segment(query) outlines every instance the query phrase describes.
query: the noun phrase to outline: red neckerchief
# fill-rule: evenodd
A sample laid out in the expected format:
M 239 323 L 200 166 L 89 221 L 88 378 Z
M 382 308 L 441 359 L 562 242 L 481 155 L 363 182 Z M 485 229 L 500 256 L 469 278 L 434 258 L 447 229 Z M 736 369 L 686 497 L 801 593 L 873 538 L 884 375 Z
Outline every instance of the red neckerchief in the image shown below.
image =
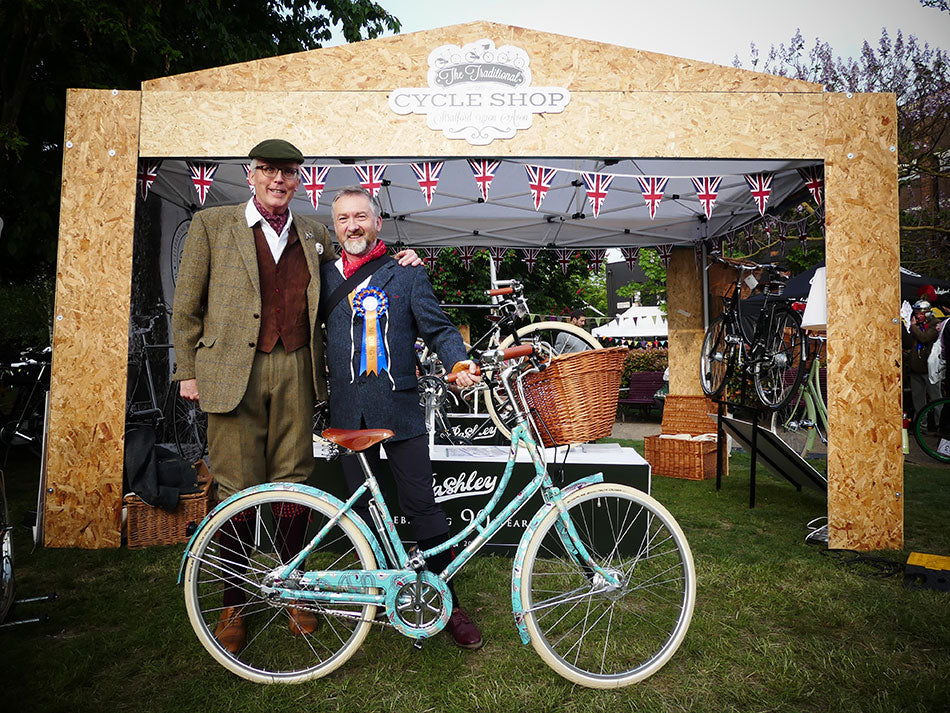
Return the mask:
M 285 211 L 282 215 L 273 214 L 263 207 L 256 197 L 253 197 L 252 200 L 255 207 L 264 219 L 273 229 L 279 236 L 286 224 L 289 216 L 289 211 Z
M 342 254 L 343 262 L 343 270 L 345 278 L 349 278 L 353 274 L 364 264 L 386 253 L 386 247 L 382 240 L 377 240 L 376 244 L 367 254 L 360 256 L 351 256 L 344 250 Z

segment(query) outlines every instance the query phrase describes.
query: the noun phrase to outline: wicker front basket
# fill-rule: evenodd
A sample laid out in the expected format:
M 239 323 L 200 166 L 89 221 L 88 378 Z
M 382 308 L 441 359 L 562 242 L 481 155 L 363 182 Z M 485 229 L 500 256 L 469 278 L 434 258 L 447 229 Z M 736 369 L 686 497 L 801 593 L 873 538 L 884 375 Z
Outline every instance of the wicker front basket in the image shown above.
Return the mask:
M 623 363 L 629 350 L 621 347 L 606 349 L 590 350 L 554 357 L 545 370 L 525 376 L 524 383 L 527 404 L 534 416 L 544 445 L 549 446 L 588 442 L 609 435 L 615 420 Z
M 190 523 L 198 524 L 209 511 L 212 497 L 212 477 L 204 461 L 200 460 L 194 465 L 198 470 L 198 481 L 201 489 L 198 493 L 182 495 L 174 512 L 169 512 L 161 508 L 148 505 L 132 492 L 123 499 L 127 514 L 127 545 L 131 550 L 157 545 L 177 544 L 186 542 L 188 538 L 186 531 Z

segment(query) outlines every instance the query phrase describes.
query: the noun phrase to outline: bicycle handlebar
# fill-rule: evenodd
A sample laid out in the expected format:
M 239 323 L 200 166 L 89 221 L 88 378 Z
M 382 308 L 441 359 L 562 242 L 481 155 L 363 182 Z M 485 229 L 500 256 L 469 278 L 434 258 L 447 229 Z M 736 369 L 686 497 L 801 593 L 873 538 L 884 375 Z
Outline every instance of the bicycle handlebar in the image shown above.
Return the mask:
M 481 373 L 481 363 L 488 361 L 501 363 L 500 362 L 513 359 L 529 357 L 535 353 L 534 345 L 530 344 L 524 344 L 511 347 L 504 349 L 499 349 L 482 352 L 480 359 L 476 360 L 476 375 Z M 457 370 L 445 376 L 445 381 L 449 383 L 454 383 L 458 373 L 467 369 L 467 367 L 461 366 L 455 366 Z
M 488 296 L 492 297 L 505 295 L 509 295 L 514 293 L 514 288 L 510 286 L 508 287 L 499 288 L 495 289 L 491 289 L 487 291 Z

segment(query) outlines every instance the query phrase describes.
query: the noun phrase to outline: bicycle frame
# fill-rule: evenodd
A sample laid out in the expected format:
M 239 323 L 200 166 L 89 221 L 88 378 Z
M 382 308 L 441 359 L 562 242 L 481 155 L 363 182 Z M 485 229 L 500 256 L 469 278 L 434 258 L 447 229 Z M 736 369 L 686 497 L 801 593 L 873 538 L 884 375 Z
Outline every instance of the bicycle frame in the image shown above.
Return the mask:
M 782 424 L 788 430 L 797 430 L 803 427 L 808 429 L 805 445 L 805 452 L 814 450 L 816 433 L 823 443 L 827 444 L 827 436 L 822 434 L 822 428 L 825 435 L 828 433 L 828 416 L 827 407 L 821 394 L 819 373 L 820 369 L 820 363 L 821 345 L 815 352 L 808 372 L 803 381 L 797 396 L 790 402 L 792 407 L 789 412 L 789 419 Z M 800 406 L 804 406 L 807 422 L 800 421 L 793 429 L 792 424 Z

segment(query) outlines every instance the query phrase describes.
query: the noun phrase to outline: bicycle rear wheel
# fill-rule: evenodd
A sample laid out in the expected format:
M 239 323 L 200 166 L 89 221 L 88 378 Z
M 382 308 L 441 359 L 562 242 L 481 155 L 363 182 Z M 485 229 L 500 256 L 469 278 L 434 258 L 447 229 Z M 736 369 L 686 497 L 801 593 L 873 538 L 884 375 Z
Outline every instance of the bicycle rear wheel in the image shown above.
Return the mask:
M 695 570 L 691 552 L 683 532 L 668 511 L 653 498 L 631 487 L 603 482 L 577 491 L 564 498 L 564 504 L 583 544 L 599 566 L 621 579 L 621 587 L 611 589 L 601 577 L 580 563 L 559 535 L 559 509 L 553 508 L 541 522 L 527 546 L 520 585 L 520 596 L 532 645 L 544 661 L 563 677 L 587 687 L 608 688 L 630 685 L 651 676 L 670 659 L 686 635 L 695 602 Z
M 214 516 L 201 531 L 189 550 L 184 578 L 186 607 L 191 624 L 204 648 L 224 667 L 243 678 L 260 683 L 297 683 L 329 674 L 345 662 L 363 642 L 375 616 L 376 606 L 339 603 L 331 605 L 299 604 L 299 608 L 312 611 L 319 625 L 311 633 L 294 632 L 289 603 L 266 597 L 267 578 L 276 568 L 296 556 L 302 543 L 309 542 L 338 512 L 336 506 L 306 492 L 287 490 L 255 492 L 236 500 Z M 349 517 L 342 518 L 303 563 L 304 570 L 376 569 L 376 562 L 370 544 Z M 241 590 L 245 603 L 240 607 L 247 632 L 247 644 L 234 655 L 220 644 L 213 633 L 226 604 L 224 597 L 230 589 L 228 605 L 234 606 L 234 588 Z
M 732 370 L 734 345 L 729 344 L 727 339 L 728 333 L 728 327 L 724 316 L 720 315 L 707 327 L 702 346 L 700 372 L 700 380 L 703 391 L 709 398 L 717 398 L 722 392 Z
M 915 416 L 912 426 L 912 432 L 915 440 L 923 451 L 932 458 L 942 463 L 950 463 L 950 398 L 942 398 L 926 404 Z
M 539 322 L 527 325 L 517 330 L 517 334 L 521 343 L 536 345 L 536 354 L 553 356 L 591 349 L 601 349 L 602 345 L 592 334 L 574 324 L 558 322 Z M 516 421 L 514 409 L 508 401 L 507 396 L 500 387 L 486 390 L 486 409 L 491 418 L 505 438 L 509 437 Z M 499 343 L 499 348 L 504 349 L 515 345 L 515 338 L 510 335 Z M 487 372 L 486 379 L 491 382 L 491 372 Z
M 172 423 L 177 450 L 184 460 L 192 464 L 205 455 L 207 448 L 207 416 L 195 402 L 186 400 L 176 393 L 174 397 Z
M 773 307 L 761 331 L 756 337 L 762 340 L 761 349 L 753 367 L 753 380 L 757 396 L 764 406 L 774 410 L 778 409 L 788 402 L 797 391 L 804 374 L 808 348 L 806 338 L 799 315 L 788 305 L 780 304 Z

